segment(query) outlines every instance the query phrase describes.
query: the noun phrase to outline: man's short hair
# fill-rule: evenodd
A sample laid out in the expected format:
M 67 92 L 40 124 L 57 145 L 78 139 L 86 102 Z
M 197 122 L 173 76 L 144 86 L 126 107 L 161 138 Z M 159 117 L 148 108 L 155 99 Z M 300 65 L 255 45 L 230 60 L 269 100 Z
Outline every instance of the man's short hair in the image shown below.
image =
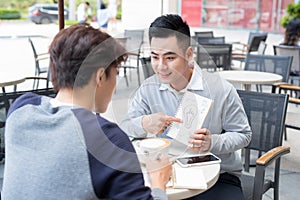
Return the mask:
M 172 36 L 176 36 L 177 40 L 181 46 L 182 48 L 186 48 L 191 45 L 190 44 L 190 29 L 188 25 L 179 15 L 173 14 L 166 14 L 168 15 L 163 15 L 155 19 L 151 24 L 149 30 L 149 38 L 150 44 L 153 37 L 164 38 L 166 38 Z
M 112 67 L 117 67 L 119 63 L 125 60 L 127 55 L 124 47 L 119 44 L 116 40 L 106 33 L 87 25 L 73 25 L 68 28 L 61 30 L 55 37 L 49 48 L 50 60 L 50 68 L 51 80 L 55 90 L 59 90 L 61 88 L 65 88 L 82 87 L 89 83 L 93 73 L 95 73 L 100 68 L 105 68 L 105 72 L 108 78 Z

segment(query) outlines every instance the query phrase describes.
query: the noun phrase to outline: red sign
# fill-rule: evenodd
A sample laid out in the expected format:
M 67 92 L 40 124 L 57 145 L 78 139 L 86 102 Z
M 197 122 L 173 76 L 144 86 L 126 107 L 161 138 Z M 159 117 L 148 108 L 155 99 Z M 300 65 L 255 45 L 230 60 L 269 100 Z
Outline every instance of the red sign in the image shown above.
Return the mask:
M 189 26 L 199 26 L 201 25 L 202 9 L 202 0 L 182 0 L 181 15 L 182 18 L 187 22 Z

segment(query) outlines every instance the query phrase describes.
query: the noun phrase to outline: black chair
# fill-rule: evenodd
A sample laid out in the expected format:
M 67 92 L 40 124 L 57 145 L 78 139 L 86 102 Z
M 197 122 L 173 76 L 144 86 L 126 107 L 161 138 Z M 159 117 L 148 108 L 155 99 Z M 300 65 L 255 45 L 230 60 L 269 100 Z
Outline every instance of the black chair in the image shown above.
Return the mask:
M 29 36 L 28 40 L 32 49 L 34 57 L 35 65 L 35 76 L 40 76 L 42 74 L 46 74 L 46 76 L 48 79 L 47 83 L 46 83 L 48 88 L 49 82 L 49 65 L 42 67 L 41 68 L 40 63 L 42 60 L 46 60 L 49 59 L 49 54 L 47 53 L 42 53 L 38 54 L 32 41 L 30 37 Z M 33 89 L 35 89 L 39 87 L 39 79 L 34 80 Z
M 0 134 L 2 134 L 1 139 L 5 138 L 4 137 L 4 130 L 5 126 L 6 116 L 8 112 L 9 108 L 14 101 L 20 96 L 26 93 L 31 92 L 41 95 L 51 96 L 52 97 L 56 96 L 56 93 L 53 88 L 51 88 L 45 87 L 47 88 L 42 88 L 29 90 L 8 92 L 4 93 L 0 93 L 0 106 L 1 104 L 0 111 Z M 27 77 L 25 82 L 33 79 L 35 80 L 39 79 L 37 80 L 47 81 L 47 78 L 45 77 Z M 0 159 L 1 161 L 4 157 L 4 148 L 1 148 L 0 153 Z
M 213 31 L 195 31 L 194 34 L 195 36 L 200 37 L 210 37 L 210 38 L 214 37 L 214 35 Z
M 213 71 L 217 71 L 217 69 L 220 69 L 227 70 L 231 69 L 231 61 L 232 45 L 230 44 L 200 44 L 196 46 L 196 61 L 200 66 L 203 69 L 205 69 Z
M 241 177 L 243 191 L 246 200 L 261 200 L 264 193 L 273 187 L 273 199 L 278 200 L 279 194 L 280 161 L 280 157 L 290 152 L 290 148 L 282 146 L 283 132 L 287 108 L 288 99 L 288 95 L 284 94 L 261 93 L 250 91 L 238 90 L 238 93 L 241 99 L 252 130 L 252 139 L 249 145 L 244 149 L 245 167 L 244 166 L 245 171 Z M 257 160 L 256 158 L 255 176 L 249 174 L 250 158 L 250 150 L 254 150 L 259 152 Z M 272 164 L 275 160 L 275 167 L 271 167 L 272 173 L 271 175 L 265 176 L 266 168 Z
M 289 105 L 299 106 L 300 104 L 300 86 L 290 84 L 286 83 L 281 83 L 277 84 L 273 84 L 272 87 L 272 93 L 287 94 L 289 94 Z M 300 117 L 300 113 L 296 112 L 292 109 L 289 109 L 289 110 L 287 113 L 285 124 L 284 135 L 284 139 L 287 140 L 287 132 L 286 128 L 292 128 L 290 129 L 300 130 L 300 125 L 299 121 Z
M 140 58 L 142 66 L 144 77 L 144 79 L 146 79 L 151 76 L 155 73 L 153 70 L 151 63 L 151 57 L 143 57 L 141 58 Z
M 290 73 L 290 83 L 294 85 L 294 81 L 300 81 L 300 48 L 299 46 L 295 46 L 277 45 L 273 45 L 274 54 L 276 55 L 283 56 L 292 56 L 293 58 L 293 60 Z M 298 82 L 298 85 L 300 85 L 300 82 Z
M 214 35 L 213 31 L 195 31 L 193 36 L 191 38 L 191 45 L 194 46 L 192 45 L 196 45 L 200 44 L 198 42 L 198 38 L 213 38 L 214 36 Z
M 223 36 L 221 37 L 199 37 L 197 38 L 197 42 L 200 44 L 224 44 L 225 42 L 225 37 Z
M 233 43 L 232 58 L 234 60 L 240 61 L 243 62 L 248 54 L 251 53 L 256 52 L 259 50 L 259 46 L 262 41 L 265 42 L 267 39 L 268 33 L 262 33 L 250 32 L 247 44 L 237 42 Z
M 138 70 L 137 71 L 138 84 L 140 85 L 140 73 L 139 68 L 140 56 L 142 52 L 142 47 L 144 39 L 144 30 L 125 30 L 124 37 L 125 35 L 126 41 L 125 46 L 129 54 L 128 60 L 120 66 L 124 69 L 124 76 L 126 81 L 126 85 L 129 86 L 129 84 L 127 74 L 127 70 L 132 69 Z M 134 62 L 135 64 L 132 63 Z
M 282 81 L 286 83 L 289 79 L 290 69 L 291 69 L 292 57 L 290 56 L 282 56 L 266 55 L 262 55 L 248 54 L 246 58 L 244 71 L 245 70 L 256 71 L 268 72 L 278 74 L 282 76 L 283 77 Z M 261 91 L 261 86 L 260 89 Z

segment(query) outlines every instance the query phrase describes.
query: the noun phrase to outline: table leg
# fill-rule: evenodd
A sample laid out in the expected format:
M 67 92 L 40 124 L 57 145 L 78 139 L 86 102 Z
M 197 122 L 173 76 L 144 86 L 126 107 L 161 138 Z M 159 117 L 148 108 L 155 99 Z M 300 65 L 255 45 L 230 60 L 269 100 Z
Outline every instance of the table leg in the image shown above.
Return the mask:
M 251 91 L 251 84 L 244 84 L 244 89 L 247 91 Z

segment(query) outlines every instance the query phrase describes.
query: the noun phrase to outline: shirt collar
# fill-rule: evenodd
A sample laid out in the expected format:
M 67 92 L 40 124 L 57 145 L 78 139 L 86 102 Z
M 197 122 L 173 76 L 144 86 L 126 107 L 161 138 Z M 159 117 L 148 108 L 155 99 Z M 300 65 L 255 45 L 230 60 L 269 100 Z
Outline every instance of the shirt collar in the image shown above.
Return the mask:
M 203 90 L 203 86 L 202 71 L 198 64 L 195 61 L 194 63 L 194 68 L 191 79 L 186 87 L 187 88 L 182 89 L 179 93 L 184 92 L 188 90 Z M 169 90 L 173 92 L 176 91 L 174 88 L 172 88 L 170 84 L 167 84 L 161 83 L 160 88 L 158 89 L 163 90 Z

